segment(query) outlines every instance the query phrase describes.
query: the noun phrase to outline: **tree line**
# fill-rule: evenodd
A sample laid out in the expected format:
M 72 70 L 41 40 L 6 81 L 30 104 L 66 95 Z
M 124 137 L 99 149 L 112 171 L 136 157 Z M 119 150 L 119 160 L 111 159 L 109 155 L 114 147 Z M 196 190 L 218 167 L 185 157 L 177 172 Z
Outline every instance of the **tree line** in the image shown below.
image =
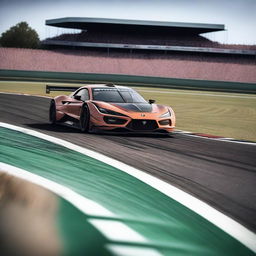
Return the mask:
M 40 40 L 38 35 L 36 31 L 29 26 L 27 22 L 20 22 L 6 31 L 2 33 L 1 37 L 0 38 L 0 45 L 3 47 L 8 47 L 27 48 L 38 48 L 40 45 Z

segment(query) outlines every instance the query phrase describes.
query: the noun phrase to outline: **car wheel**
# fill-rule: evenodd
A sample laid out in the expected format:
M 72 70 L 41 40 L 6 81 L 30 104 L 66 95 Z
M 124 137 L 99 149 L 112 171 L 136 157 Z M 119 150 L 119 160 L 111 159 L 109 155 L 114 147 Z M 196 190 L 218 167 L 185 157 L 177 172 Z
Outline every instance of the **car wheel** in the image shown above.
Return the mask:
M 56 105 L 54 100 L 52 100 L 50 104 L 49 113 L 49 122 L 54 125 L 55 123 L 56 125 Z
M 88 107 L 85 103 L 82 107 L 80 117 L 80 128 L 82 132 L 87 132 L 89 131 L 90 117 L 90 112 Z

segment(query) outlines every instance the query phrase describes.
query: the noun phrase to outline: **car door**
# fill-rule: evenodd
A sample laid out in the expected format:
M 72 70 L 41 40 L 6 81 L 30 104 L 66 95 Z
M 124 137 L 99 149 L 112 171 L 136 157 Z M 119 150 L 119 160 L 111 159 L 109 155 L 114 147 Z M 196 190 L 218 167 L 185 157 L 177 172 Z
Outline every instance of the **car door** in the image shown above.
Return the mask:
M 79 118 L 80 117 L 80 113 L 81 109 L 82 106 L 85 101 L 89 100 L 89 93 L 87 88 L 82 88 L 74 94 L 71 98 L 71 100 L 65 103 L 66 113 L 71 116 L 75 118 Z

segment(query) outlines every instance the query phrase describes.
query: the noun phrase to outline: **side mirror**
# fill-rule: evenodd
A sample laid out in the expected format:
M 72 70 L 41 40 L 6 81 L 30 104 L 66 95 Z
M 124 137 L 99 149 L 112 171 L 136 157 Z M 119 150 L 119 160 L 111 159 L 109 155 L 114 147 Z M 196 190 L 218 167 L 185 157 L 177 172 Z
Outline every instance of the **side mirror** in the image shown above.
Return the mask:
M 151 99 L 149 99 L 149 104 L 151 104 L 155 103 L 155 100 Z
M 75 94 L 74 99 L 81 101 L 81 96 L 77 95 L 76 96 Z

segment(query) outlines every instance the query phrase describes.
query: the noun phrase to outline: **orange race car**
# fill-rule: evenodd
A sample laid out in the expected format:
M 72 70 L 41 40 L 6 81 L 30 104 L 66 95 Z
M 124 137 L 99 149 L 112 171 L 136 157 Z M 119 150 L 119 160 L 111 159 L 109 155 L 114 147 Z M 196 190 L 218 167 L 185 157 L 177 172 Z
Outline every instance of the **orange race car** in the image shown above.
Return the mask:
M 79 128 L 84 132 L 96 131 L 101 130 L 119 132 L 149 132 L 168 133 L 173 131 L 175 126 L 175 114 L 171 107 L 155 104 L 153 100 L 146 101 L 143 97 L 134 90 L 127 87 L 110 84 L 97 84 L 93 85 L 88 85 L 81 87 L 76 87 L 46 86 L 46 92 L 50 94 L 50 91 L 75 91 L 68 96 L 64 95 L 58 96 L 51 100 L 49 111 L 49 119 L 52 124 L 60 123 Z

